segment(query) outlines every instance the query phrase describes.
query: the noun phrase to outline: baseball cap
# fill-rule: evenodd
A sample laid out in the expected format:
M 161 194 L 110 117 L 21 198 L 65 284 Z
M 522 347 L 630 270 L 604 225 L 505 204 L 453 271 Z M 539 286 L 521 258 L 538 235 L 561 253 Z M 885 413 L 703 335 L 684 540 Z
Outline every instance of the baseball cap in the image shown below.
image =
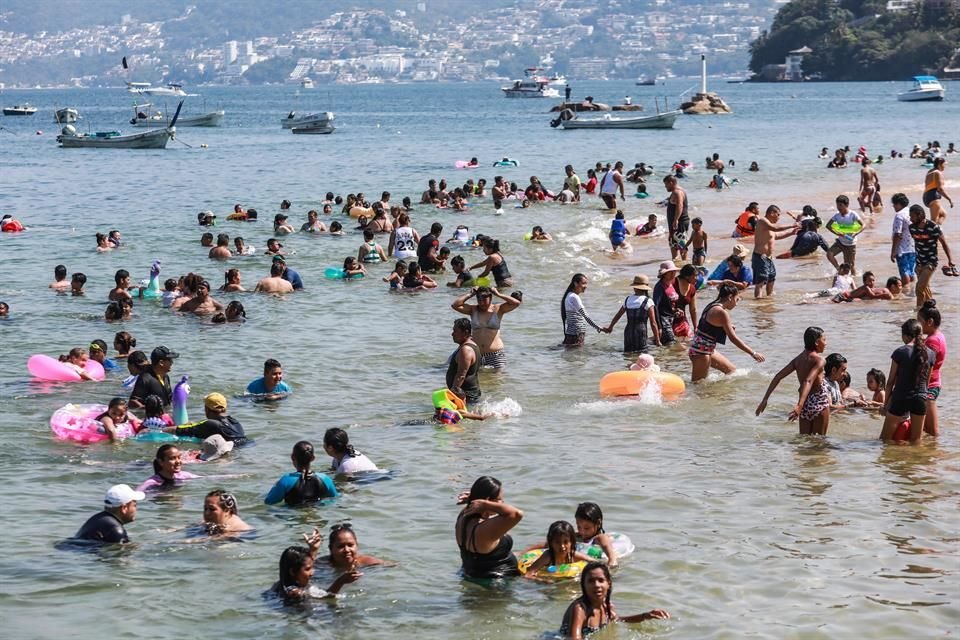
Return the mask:
M 151 362 L 155 363 L 164 360 L 170 360 L 178 358 L 179 354 L 164 346 L 157 346 L 151 353 Z
M 204 397 L 204 404 L 205 408 L 214 411 L 222 412 L 227 410 L 227 400 L 223 394 L 216 392 L 212 393 L 208 394 Z
M 205 439 L 201 446 L 201 452 L 199 459 L 205 461 L 212 461 L 217 459 L 229 452 L 234 448 L 234 442 L 228 441 L 222 436 L 218 434 L 214 434 Z
M 107 507 L 119 507 L 127 504 L 132 501 L 141 501 L 145 499 L 145 493 L 133 490 L 129 485 L 123 484 L 119 484 L 111 487 L 106 493 L 104 499 L 104 505 Z

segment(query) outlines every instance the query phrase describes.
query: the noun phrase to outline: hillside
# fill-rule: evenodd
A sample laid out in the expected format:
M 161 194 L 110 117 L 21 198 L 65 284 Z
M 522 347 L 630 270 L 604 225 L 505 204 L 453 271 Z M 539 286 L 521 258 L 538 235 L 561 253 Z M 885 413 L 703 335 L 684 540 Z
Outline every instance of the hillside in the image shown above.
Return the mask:
M 750 68 L 758 74 L 766 64 L 782 64 L 787 52 L 806 46 L 814 51 L 804 59 L 803 71 L 806 76 L 818 74 L 825 80 L 896 80 L 926 72 L 939 73 L 949 62 L 954 52 L 960 45 L 960 3 L 947 2 L 948 10 L 941 9 L 942 1 L 920 0 L 905 10 L 888 13 L 885 0 L 791 0 L 779 10 L 770 29 L 751 44 Z

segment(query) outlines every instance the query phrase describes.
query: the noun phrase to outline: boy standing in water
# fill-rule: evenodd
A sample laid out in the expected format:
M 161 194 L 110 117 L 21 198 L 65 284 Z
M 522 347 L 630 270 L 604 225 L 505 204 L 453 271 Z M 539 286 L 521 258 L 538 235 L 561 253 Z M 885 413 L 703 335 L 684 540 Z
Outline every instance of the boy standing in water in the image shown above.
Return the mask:
M 822 329 L 818 327 L 808 327 L 804 333 L 804 351 L 792 360 L 774 376 L 756 410 L 757 417 L 765 410 L 769 398 L 780 382 L 792 372 L 796 372 L 800 385 L 798 403 L 788 416 L 789 420 L 799 419 L 799 434 L 804 435 L 826 435 L 829 423 L 831 401 L 829 393 L 824 383 L 825 360 L 822 355 L 826 345 L 826 338 Z
M 707 253 L 707 233 L 702 229 L 703 221 L 698 217 L 693 219 L 691 223 L 693 230 L 691 234 L 689 244 L 693 250 L 693 254 L 692 263 L 696 266 L 703 266 Z

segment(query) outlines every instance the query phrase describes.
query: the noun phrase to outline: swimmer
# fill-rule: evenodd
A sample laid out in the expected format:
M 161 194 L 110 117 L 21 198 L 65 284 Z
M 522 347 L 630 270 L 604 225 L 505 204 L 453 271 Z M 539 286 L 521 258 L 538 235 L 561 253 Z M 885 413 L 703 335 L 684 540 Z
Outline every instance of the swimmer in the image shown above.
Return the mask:
M 167 489 L 180 485 L 185 481 L 202 477 L 182 469 L 183 460 L 181 451 L 177 445 L 170 443 L 160 445 L 153 461 L 154 474 L 137 487 L 137 491 L 145 492 L 150 490 Z
M 829 426 L 831 400 L 830 395 L 824 384 L 825 360 L 821 355 L 825 349 L 827 340 L 823 330 L 818 327 L 808 327 L 804 333 L 804 350 L 774 376 L 755 412 L 758 417 L 766 408 L 769 397 L 784 378 L 795 372 L 800 383 L 799 400 L 788 416 L 789 421 L 799 419 L 799 434 L 804 435 L 825 435 Z
M 224 311 L 224 316 L 227 322 L 243 322 L 246 318 L 245 310 L 242 303 L 236 300 L 234 300 L 227 305 Z
M 137 502 L 145 499 L 145 494 L 134 490 L 126 484 L 112 486 L 106 493 L 103 501 L 104 509 L 87 520 L 74 536 L 74 539 L 92 541 L 102 543 L 129 543 L 130 541 L 124 525 L 134 521 L 137 509 Z
M 47 287 L 57 292 L 67 292 L 70 288 L 70 282 L 66 279 L 67 273 L 66 266 L 61 264 L 56 266 L 54 272 L 54 281 Z
M 296 443 L 291 454 L 290 458 L 296 471 L 287 474 L 280 478 L 264 499 L 265 504 L 272 505 L 282 502 L 290 506 L 296 506 L 315 503 L 322 499 L 335 498 L 339 495 L 331 479 L 324 474 L 316 474 L 310 468 L 315 459 L 314 446 L 309 442 L 304 440 Z
M 447 283 L 447 287 L 453 287 L 458 288 L 475 286 L 473 275 L 466 269 L 465 261 L 462 256 L 458 255 L 451 260 L 451 267 L 456 276 L 454 281 Z
M 569 605 L 564 615 L 559 634 L 572 640 L 578 640 L 605 627 L 612 622 L 617 621 L 629 623 L 635 623 L 653 619 L 667 619 L 671 616 L 666 610 L 654 609 L 644 613 L 622 617 L 616 613 L 611 602 L 612 580 L 609 568 L 601 562 L 590 562 L 584 569 L 580 577 L 581 595 Z
M 226 220 L 231 221 L 246 221 L 250 220 L 249 216 L 247 211 L 245 211 L 241 204 L 235 204 L 234 207 L 233 212 L 226 217 Z M 206 212 L 204 213 L 210 213 L 212 216 L 212 212 Z M 253 219 L 257 219 L 255 215 Z M 202 213 L 199 215 L 203 215 L 203 211 Z
M 395 564 L 372 556 L 361 554 L 359 550 L 357 536 L 352 525 L 348 522 L 331 525 L 329 544 L 328 542 L 329 555 L 323 557 L 319 560 L 327 564 L 336 571 L 343 573 L 349 573 L 361 567 L 380 565 L 394 566 Z
M 117 352 L 114 359 L 124 359 L 128 357 L 132 349 L 136 347 L 137 341 L 133 335 L 125 331 L 115 333 L 113 344 L 114 348 Z
M 393 271 L 387 276 L 383 278 L 383 281 L 389 283 L 390 289 L 393 290 L 399 289 L 407 272 L 407 264 L 401 260 L 396 263 Z M 456 259 L 455 257 L 453 264 L 456 265 Z
M 166 427 L 175 426 L 174 420 L 164 410 L 163 400 L 160 396 L 151 394 L 144 399 L 143 405 L 145 418 L 142 423 L 142 429 L 148 429 L 161 430 Z
M 323 598 L 336 596 L 345 585 L 356 581 L 363 575 L 356 568 L 338 576 L 326 590 L 316 590 L 309 584 L 314 572 L 315 559 L 322 542 L 322 534 L 315 528 L 312 534 L 303 536 L 309 547 L 291 546 L 285 549 L 280 558 L 279 565 L 279 580 L 271 587 L 271 592 L 283 600 L 285 605 L 301 604 L 312 598 Z
M 373 471 L 379 471 L 378 467 L 365 455 L 358 451 L 350 444 L 347 432 L 339 428 L 329 428 L 324 435 L 324 450 L 331 458 L 331 469 L 338 474 L 349 474 Z
M 609 238 L 614 251 L 629 248 L 625 241 L 628 234 L 624 215 L 621 210 L 617 210 L 615 217 L 611 224 L 611 228 L 609 234 Z
M 544 552 L 528 567 L 524 577 L 536 579 L 537 573 L 550 567 L 555 567 L 580 561 L 591 562 L 590 556 L 576 550 L 576 533 L 573 526 L 565 521 L 555 521 L 549 526 L 546 537 L 546 544 Z
M 267 242 L 267 247 L 264 255 L 286 255 L 286 252 L 283 251 L 283 245 L 279 241 L 274 238 L 270 238 Z
M 842 393 L 839 387 L 839 382 L 847 372 L 848 365 L 846 358 L 841 354 L 837 353 L 833 353 L 827 356 L 825 363 L 824 386 L 830 394 L 831 411 L 836 411 L 844 408 Z
M 696 266 L 701 266 L 704 264 L 708 249 L 708 237 L 706 232 L 702 230 L 703 224 L 703 220 L 698 217 L 691 220 L 692 230 L 689 241 L 689 245 L 693 250 L 692 264 Z
M 96 239 L 96 244 L 95 251 L 98 253 L 102 253 L 110 251 L 113 249 L 113 246 L 109 243 L 107 235 L 100 233 L 96 233 L 95 237 Z
M 210 249 L 208 253 L 208 258 L 215 260 L 227 260 L 233 255 L 229 247 L 230 242 L 229 235 L 225 233 L 221 233 L 217 235 L 216 246 Z
M 232 268 L 224 272 L 224 283 L 218 290 L 222 292 L 241 292 L 245 291 L 241 284 L 241 275 L 239 269 Z
M 136 431 L 141 422 L 134 416 L 128 412 L 128 405 L 127 400 L 121 397 L 114 397 L 109 402 L 107 411 L 103 412 L 94 419 L 102 425 L 102 430 L 108 437 L 110 441 L 115 441 L 117 428 L 119 425 L 130 423 Z
M 203 507 L 203 520 L 206 531 L 209 535 L 220 535 L 228 533 L 248 531 L 253 528 L 239 517 L 237 500 L 233 495 L 222 489 L 215 489 L 206 494 Z
M 295 232 L 295 229 L 287 221 L 289 217 L 285 214 L 279 213 L 275 215 L 273 229 L 275 235 L 287 235 Z
M 419 263 L 413 262 L 407 266 L 407 273 L 403 276 L 402 286 L 405 291 L 416 291 L 430 289 L 434 288 L 438 286 L 437 282 L 427 275 L 422 273 Z
M 0 317 L 9 317 L 9 307 L 8 303 L 4 302 L 0 302 Z
M 164 291 L 161 297 L 163 308 L 170 308 L 178 298 L 180 298 L 182 294 L 178 288 L 178 281 L 172 278 L 168 278 L 164 284 Z
M 246 388 L 246 393 L 261 396 L 263 400 L 279 400 L 284 398 L 292 392 L 292 388 L 283 380 L 283 368 L 280 362 L 275 359 L 271 358 L 265 361 L 263 367 L 263 376 L 250 382 Z
M 533 227 L 531 231 L 529 240 L 532 241 L 541 242 L 552 241 L 553 239 L 549 233 L 545 232 L 542 226 L 537 225 Z
M 200 242 L 201 247 L 210 248 L 214 246 L 214 238 L 213 234 L 209 232 L 206 232 L 201 235 Z
M 121 269 L 116 271 L 115 276 L 115 287 L 108 293 L 108 300 L 113 301 L 118 301 L 123 300 L 132 301 L 132 297 L 129 292 L 130 287 L 130 275 L 128 271 Z
M 95 380 L 84 368 L 89 358 L 87 351 L 78 347 L 70 350 L 68 354 L 59 356 L 59 361 L 67 365 L 72 369 L 84 380 Z
M 359 247 L 358 251 L 357 260 L 363 263 L 371 263 L 386 262 L 388 259 L 383 247 L 374 241 L 375 234 L 373 230 L 368 228 L 363 231 L 364 243 Z
M 716 352 L 716 345 L 725 343 L 728 338 L 740 349 L 751 356 L 757 362 L 762 362 L 766 359 L 762 354 L 752 349 L 736 335 L 729 312 L 735 308 L 740 300 L 739 289 L 725 282 L 718 287 L 718 297 L 705 308 L 699 319 L 695 336 L 688 351 L 692 366 L 691 381 L 696 382 L 707 377 L 710 367 L 728 375 L 737 369 L 727 358 Z
M 217 216 L 212 213 L 213 212 L 208 210 L 206 211 L 202 211 L 198 213 L 197 218 L 199 226 L 215 226 L 215 220 Z M 227 219 L 231 219 L 229 216 Z
M 878 409 L 884 406 L 886 397 L 885 389 L 886 383 L 886 376 L 880 369 L 872 368 L 866 373 L 866 382 L 868 390 L 872 393 L 871 399 L 863 402 L 861 406 L 874 409 Z
M 646 223 L 636 228 L 635 236 L 647 236 L 660 231 L 660 230 L 657 226 L 658 218 L 656 214 L 649 214 Z
M 224 308 L 223 304 L 210 297 L 210 284 L 205 280 L 198 282 L 194 297 L 180 305 L 179 310 L 186 313 L 192 313 L 196 315 L 210 315 L 218 312 L 222 312 Z
M 470 239 L 469 227 L 461 224 L 457 226 L 451 238 L 447 240 L 448 244 L 466 245 L 470 243 Z
M 100 339 L 92 340 L 89 349 L 89 359 L 93 360 L 101 364 L 106 372 L 119 368 L 115 361 L 107 357 L 107 347 L 106 342 Z
M 256 252 L 255 247 L 246 244 L 244 238 L 238 236 L 234 238 L 235 251 L 233 255 L 240 256 L 246 256 L 255 255 Z
M 615 568 L 618 564 L 618 556 L 613 546 L 611 537 L 604 532 L 602 511 L 597 503 L 585 502 L 578 505 L 575 514 L 578 541 L 586 545 L 599 546 L 607 557 L 607 566 Z M 649 365 L 659 371 L 659 366 Z M 645 356 L 653 362 L 652 356 Z M 643 354 L 637 359 L 644 358 Z M 653 370 L 652 368 L 646 370 Z
M 110 321 L 118 321 L 128 319 L 132 316 L 132 301 L 125 300 L 121 300 L 116 302 L 112 302 L 107 305 L 104 315 L 105 320 Z
M 343 279 L 347 280 L 355 278 L 361 278 L 365 276 L 367 272 L 361 263 L 353 256 L 348 256 L 344 261 L 342 269 L 343 269 Z
M 760 167 L 756 161 L 752 161 L 748 170 L 752 172 L 758 172 L 760 171 Z
M 838 293 L 833 300 L 835 302 L 849 302 L 857 299 L 874 300 L 892 300 L 899 296 L 902 292 L 902 283 L 899 277 L 894 276 L 887 279 L 886 287 L 877 287 L 875 275 L 870 271 L 865 271 L 862 276 L 863 285 L 851 291 Z
M 294 287 L 290 282 L 282 278 L 284 265 L 278 262 L 271 263 L 270 274 L 271 275 L 260 280 L 255 287 L 254 292 L 280 294 L 294 292 Z

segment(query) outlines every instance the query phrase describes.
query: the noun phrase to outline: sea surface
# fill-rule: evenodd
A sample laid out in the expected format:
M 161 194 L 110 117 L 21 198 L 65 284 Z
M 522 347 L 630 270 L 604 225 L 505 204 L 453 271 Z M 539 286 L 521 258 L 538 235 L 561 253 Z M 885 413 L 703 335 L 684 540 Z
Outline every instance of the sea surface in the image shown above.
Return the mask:
M 298 227 L 328 192 L 417 198 L 431 177 L 456 183 L 500 174 L 524 187 L 531 174 L 558 190 L 568 161 L 583 178 L 596 161 L 648 162 L 658 169 L 646 201 L 628 196 L 623 205 L 632 228 L 660 209 L 662 172 L 681 157 L 698 164 L 683 185 L 710 238 L 709 267 L 729 254 L 734 219 L 750 200 L 798 211 L 809 202 L 827 219 L 836 194 L 856 195 L 857 169 L 826 170 L 819 148 L 866 145 L 872 157 L 932 140 L 960 142 L 960 87 L 947 83 L 947 101 L 927 105 L 896 102 L 902 83 L 715 85 L 735 114 L 681 118 L 669 131 L 563 131 L 549 128 L 548 100 L 505 100 L 495 84 L 323 86 L 298 93 L 291 87 L 211 88 L 189 100 L 184 113 L 223 107 L 228 114 L 221 129 L 181 129 L 165 151 L 58 149 L 53 109 L 69 105 L 81 110 L 80 131 L 128 130 L 134 97 L 120 89 L 2 92 L 3 105 L 29 101 L 41 108 L 33 118 L 0 118 L 0 213 L 13 213 L 31 230 L 0 237 L 0 298 L 11 305 L 11 317 L 0 322 L 0 514 L 0 616 L 4 637 L 225 638 L 543 638 L 555 632 L 578 584 L 542 585 L 519 579 L 490 589 L 462 580 L 453 532 L 457 495 L 481 475 L 492 474 L 504 483 L 505 499 L 526 513 L 512 533 L 517 549 L 542 540 L 551 521 L 570 520 L 581 500 L 600 503 L 608 530 L 628 534 L 638 547 L 615 572 L 613 600 L 621 615 L 665 607 L 671 620 L 609 627 L 597 638 L 786 639 L 946 637 L 960 628 L 959 281 L 936 274 L 934 285 L 950 349 L 939 403 L 942 437 L 914 446 L 884 446 L 877 440 L 882 418 L 856 410 L 832 416 L 827 438 L 803 438 L 785 417 L 797 398 L 794 379 L 784 380 L 760 419 L 753 411 L 771 377 L 802 348 L 802 331 L 811 324 L 826 329 L 828 349 L 847 356 L 855 388 L 865 392 L 867 369 L 887 369 L 913 300 L 836 305 L 809 296 L 832 284 L 826 257 L 779 262 L 776 296 L 757 302 L 747 295 L 733 312 L 737 333 L 767 360 L 756 364 L 730 344 L 720 348 L 738 367 L 737 374 L 695 385 L 678 401 L 599 398 L 598 379 L 630 364 L 621 352 L 623 322 L 611 335 L 589 335 L 582 350 L 561 350 L 560 297 L 574 272 L 589 276 L 585 308 L 598 323 L 610 321 L 638 272 L 652 276 L 667 253 L 665 239 L 635 240 L 627 257 L 608 253 L 609 217 L 593 198 L 574 206 L 545 204 L 495 217 L 488 197 L 461 214 L 417 205 L 412 220 L 422 234 L 437 220 L 449 236 L 458 223 L 499 239 L 524 304 L 502 322 L 508 368 L 481 376 L 485 407 L 504 416 L 450 430 L 430 425 L 430 392 L 442 386 L 451 339 L 453 289 L 391 295 L 381 280 L 392 267 L 377 264 L 361 282 L 331 281 L 322 275 L 362 244 L 349 219 L 337 216 L 351 232 L 343 237 L 295 235 L 282 239 L 307 290 L 281 299 L 247 293 L 214 296 L 244 302 L 247 323 L 225 327 L 139 303 L 131 320 L 108 325 L 102 311 L 116 269 L 128 269 L 138 281 L 159 258 L 163 279 L 196 270 L 218 286 L 227 267 L 238 267 L 249 289 L 270 267 L 263 255 L 214 264 L 200 246 L 196 212 L 210 208 L 220 217 L 214 233 L 241 234 L 262 252 L 281 199 L 293 201 L 291 221 Z M 161 343 L 181 353 L 171 376 L 191 375 L 191 417 L 201 417 L 203 394 L 221 391 L 256 444 L 194 471 L 205 477 L 141 503 L 127 548 L 85 553 L 61 546 L 98 507 L 113 483 L 137 484 L 150 475 L 155 443 L 81 446 L 52 438 L 48 419 L 59 406 L 126 396 L 117 373 L 100 383 L 49 384 L 31 380 L 24 363 L 32 353 L 58 354 L 130 331 L 146 353 Z M 279 553 L 311 529 L 351 521 L 363 552 L 397 562 L 392 568 L 371 568 L 337 600 L 306 611 L 286 610 L 262 594 L 276 579 Z M 331 505 L 299 510 L 263 505 L 263 494 L 290 468 L 289 452 L 298 439 L 319 443 L 327 427 L 346 427 L 352 443 L 390 473 L 377 481 L 342 483 L 343 495 Z M 233 491 L 255 534 L 239 541 L 196 540 L 204 494 L 219 486 Z M 694 80 L 675 80 L 654 88 L 614 82 L 574 83 L 574 96 L 615 104 L 628 95 L 652 112 L 654 95 L 676 99 Z M 887 205 L 861 237 L 858 264 L 883 280 L 897 272 L 888 255 L 892 209 Z M 272 406 L 237 398 L 269 357 L 280 360 L 295 394 Z M 906 158 L 877 165 L 885 200 L 900 190 L 918 202 L 925 168 Z M 335 111 L 337 131 L 329 136 L 295 136 L 279 127 L 288 111 Z M 56 263 L 88 275 L 86 298 L 56 296 L 47 289 Z M 711 192 L 702 158 L 714 152 L 737 163 L 727 171 L 740 182 L 729 191 Z M 680 346 L 654 352 L 660 366 L 689 380 L 689 360 Z M 95 254 L 94 233 L 116 228 L 123 233 L 123 249 Z M 255 225 L 224 221 L 236 202 L 259 210 Z M 960 254 L 960 210 L 951 208 L 944 231 Z M 533 224 L 553 233 L 553 243 L 523 242 Z M 960 201 L 960 181 L 951 157 L 947 169 L 948 187 Z M 456 170 L 454 162 L 479 157 L 479 170 Z M 490 168 L 504 155 L 518 160 L 519 168 Z M 697 297 L 701 310 L 713 296 L 706 290 Z M 483 257 L 467 249 L 468 265 Z M 156 103 L 172 113 L 174 99 Z

